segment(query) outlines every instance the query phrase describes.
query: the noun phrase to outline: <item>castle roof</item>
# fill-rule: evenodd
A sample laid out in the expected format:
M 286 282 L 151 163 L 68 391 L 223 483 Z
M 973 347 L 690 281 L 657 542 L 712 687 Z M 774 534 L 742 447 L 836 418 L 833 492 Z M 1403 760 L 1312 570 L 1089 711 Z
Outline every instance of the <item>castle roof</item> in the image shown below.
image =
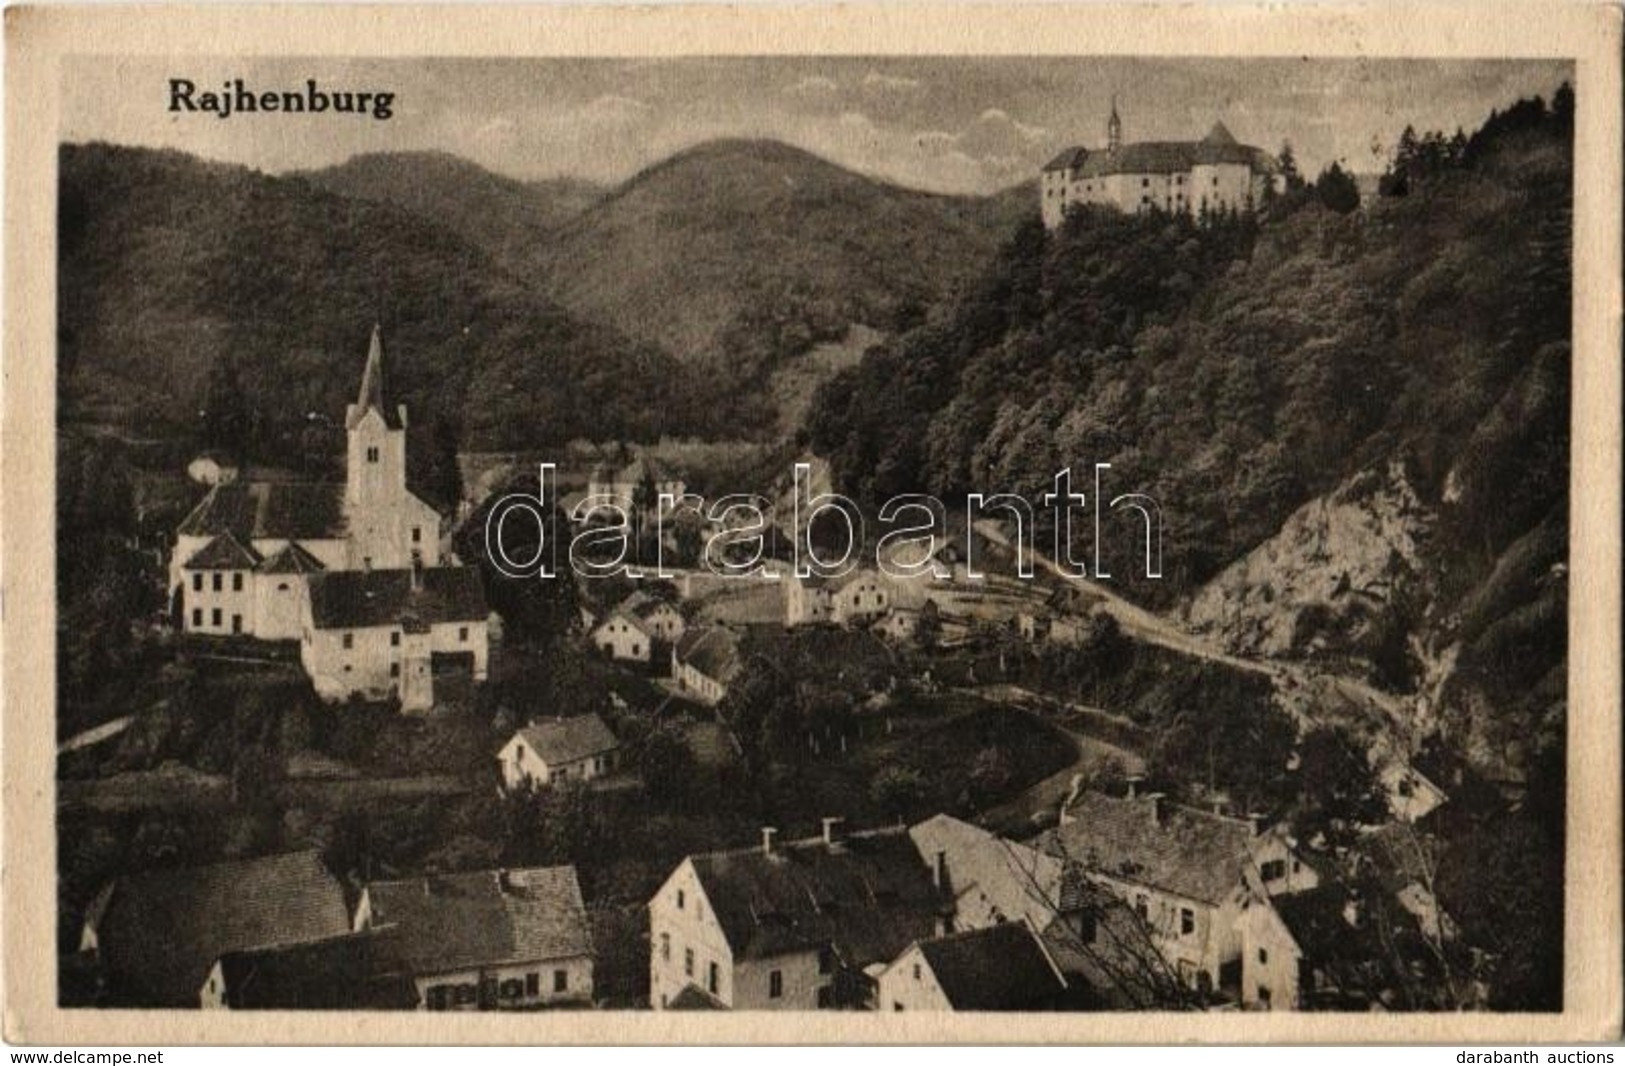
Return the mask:
M 469 567 L 436 567 L 421 570 L 421 581 L 414 585 L 412 569 L 357 571 L 325 571 L 310 576 L 311 616 L 316 629 L 353 629 L 401 625 L 427 626 L 438 623 L 485 620 L 489 612 L 477 572 Z
M 1124 144 L 1116 150 L 1093 150 L 1081 147 L 1068 147 L 1044 166 L 1044 171 L 1067 171 L 1083 178 L 1123 174 L 1166 174 L 1187 171 L 1198 165 L 1234 164 L 1245 165 L 1259 173 L 1274 174 L 1277 168 L 1275 160 L 1266 152 L 1256 147 L 1239 143 L 1221 121 L 1216 123 L 1201 141 L 1147 141 Z
M 389 429 L 401 429 L 403 425 L 398 407 L 389 403 L 386 396 L 380 326 L 375 324 L 371 336 L 368 355 L 356 404 L 351 409 L 347 417 L 347 428 L 353 430 L 369 410 L 376 410 Z
M 214 486 L 179 526 L 178 533 L 184 536 L 217 536 L 229 533 L 241 544 L 257 539 L 334 539 L 344 536 L 347 528 L 343 504 L 344 486 L 339 483 L 242 481 Z

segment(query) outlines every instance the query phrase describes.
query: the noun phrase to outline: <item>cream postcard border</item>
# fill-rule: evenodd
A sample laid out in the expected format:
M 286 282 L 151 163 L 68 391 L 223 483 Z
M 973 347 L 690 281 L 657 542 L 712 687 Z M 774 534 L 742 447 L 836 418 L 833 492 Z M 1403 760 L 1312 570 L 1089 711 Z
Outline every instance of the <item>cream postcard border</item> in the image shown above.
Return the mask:
M 1620 618 L 1621 11 L 1594 3 L 1280 5 L 928 4 L 899 2 L 832 6 L 119 6 L 27 7 L 7 9 L 4 348 L 0 417 L 0 662 L 3 666 L 3 892 L 4 1034 L 12 1042 L 71 1044 L 304 1043 L 462 1044 L 759 1043 L 1571 1042 L 1618 1038 L 1622 1006 Z M 53 664 L 55 202 L 60 81 L 65 55 L 366 55 L 370 56 L 1037 55 L 1570 58 L 1577 88 L 1567 874 L 1565 1009 L 1561 1014 L 1385 1015 L 1279 1014 L 1064 1014 L 974 1017 L 954 1015 L 563 1013 L 515 1015 L 259 1014 L 61 1010 L 56 1006 Z

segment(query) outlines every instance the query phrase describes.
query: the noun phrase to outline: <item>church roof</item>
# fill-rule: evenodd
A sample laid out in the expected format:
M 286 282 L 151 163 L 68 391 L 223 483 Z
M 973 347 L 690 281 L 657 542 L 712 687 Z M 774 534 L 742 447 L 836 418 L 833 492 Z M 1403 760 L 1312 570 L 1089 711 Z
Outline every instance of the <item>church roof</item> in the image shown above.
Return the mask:
M 255 569 L 261 562 L 259 555 L 251 549 L 240 544 L 230 532 L 226 532 L 211 540 L 184 563 L 182 568 L 186 570 L 208 570 L 215 571 Z
M 320 560 L 295 542 L 290 541 L 287 545 L 261 562 L 257 569 L 262 573 L 275 574 L 307 574 L 322 571 L 325 567 Z
M 181 524 L 177 532 L 184 536 L 217 536 L 228 533 L 244 544 L 256 539 L 332 539 L 344 536 L 346 529 L 343 503 L 344 485 L 337 483 L 240 481 L 214 486 Z
M 353 629 L 411 624 L 418 626 L 464 621 L 484 621 L 489 612 L 477 572 L 469 567 L 438 567 L 423 569 L 420 586 L 414 587 L 412 570 L 328 571 L 312 575 L 309 581 L 313 624 L 318 629 Z
M 353 429 L 361 420 L 368 410 L 377 410 L 389 429 L 402 429 L 402 424 L 398 408 L 388 402 L 385 386 L 380 326 L 375 325 L 371 336 L 368 355 L 357 400 L 347 417 L 347 428 Z

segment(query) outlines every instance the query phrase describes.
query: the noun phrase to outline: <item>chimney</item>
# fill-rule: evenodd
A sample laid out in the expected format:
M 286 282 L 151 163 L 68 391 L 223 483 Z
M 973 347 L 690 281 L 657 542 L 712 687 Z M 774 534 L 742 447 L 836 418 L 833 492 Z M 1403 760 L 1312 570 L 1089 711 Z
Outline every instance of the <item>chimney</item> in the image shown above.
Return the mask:
M 1144 779 L 1141 775 L 1131 775 L 1126 778 L 1127 792 L 1127 798 L 1132 799 L 1136 798 L 1139 786 L 1143 783 Z
M 825 846 L 832 851 L 839 850 L 841 846 L 841 827 L 846 819 L 839 817 L 823 817 L 822 822 L 822 834 Z
M 777 829 L 772 827 L 762 827 L 761 831 L 762 839 L 762 851 L 764 855 L 772 856 L 774 852 L 773 847 L 773 838 L 777 833 Z
M 943 891 L 947 886 L 947 859 L 945 850 L 939 850 L 935 853 L 932 871 L 934 887 Z

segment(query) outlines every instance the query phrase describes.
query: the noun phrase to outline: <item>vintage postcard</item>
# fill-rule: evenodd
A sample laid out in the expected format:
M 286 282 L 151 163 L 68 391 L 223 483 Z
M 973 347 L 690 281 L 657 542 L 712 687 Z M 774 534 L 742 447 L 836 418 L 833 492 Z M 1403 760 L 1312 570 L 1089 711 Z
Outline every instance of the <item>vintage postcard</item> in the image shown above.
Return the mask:
M 27 7 L 8 10 L 4 526 L 6 1036 L 15 1041 L 707 1042 L 1596 1040 L 1618 1035 L 1621 1004 L 1619 628 L 1620 11 L 1595 4 L 1274 8 L 885 5 L 833 7 Z

